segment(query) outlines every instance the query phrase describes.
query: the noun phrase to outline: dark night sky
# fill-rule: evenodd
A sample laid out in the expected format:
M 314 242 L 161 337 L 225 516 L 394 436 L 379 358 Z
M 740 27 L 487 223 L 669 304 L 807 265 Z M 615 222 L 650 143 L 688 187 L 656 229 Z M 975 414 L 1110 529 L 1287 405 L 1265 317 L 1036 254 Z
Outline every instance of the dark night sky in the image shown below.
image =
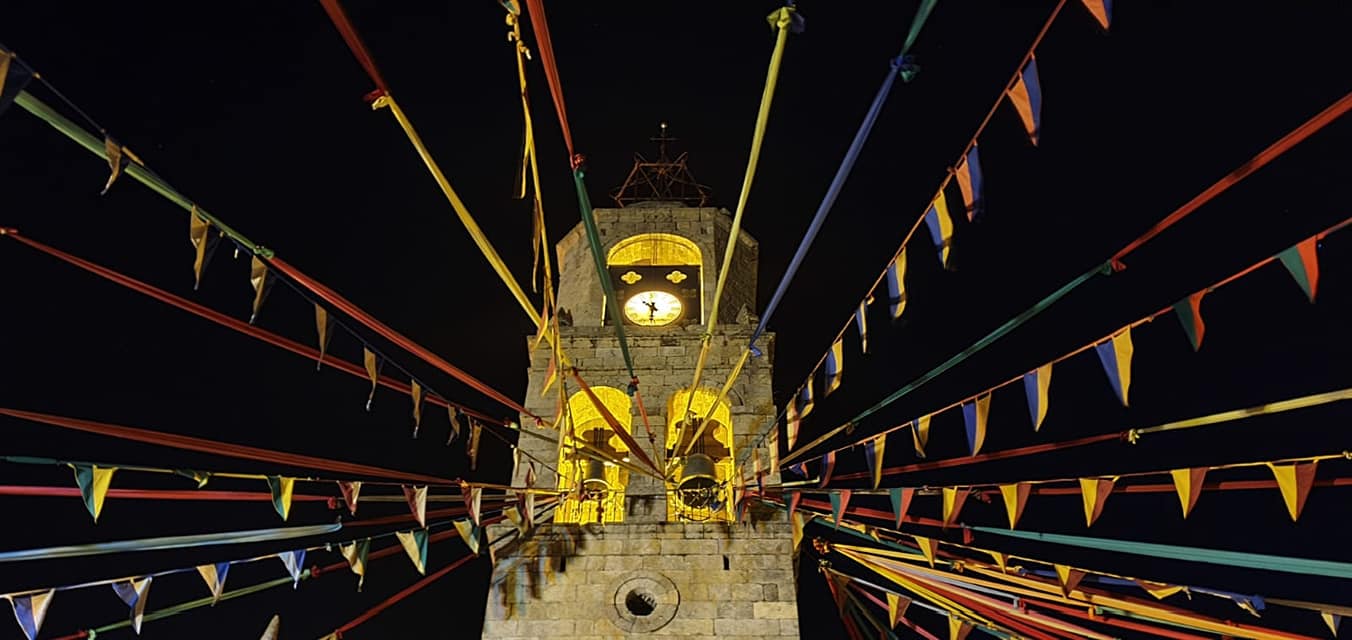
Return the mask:
M 390 116 L 360 101 L 372 87 L 317 3 L 60 3 L 9 2 L 0 39 L 182 192 L 404 333 L 513 397 L 524 389 L 526 319 L 482 259 Z M 890 327 L 876 314 L 867 359 L 848 341 L 846 382 L 804 426 L 804 440 L 825 431 L 932 367 L 1119 248 L 1207 186 L 1350 90 L 1347 3 L 1120 2 L 1109 34 L 1072 0 L 1037 51 L 1044 96 L 1041 147 L 1031 147 L 1011 107 L 1002 105 L 980 141 L 986 179 L 986 218 L 957 224 L 954 272 L 942 273 L 923 233 L 912 245 L 907 320 Z M 366 382 L 326 370 L 85 274 L 13 243 L 4 243 L 6 359 L 1 405 L 451 476 L 468 473 L 461 447 L 444 449 L 445 418 L 429 412 L 427 439 L 410 440 L 407 400 L 383 390 L 365 413 Z M 734 206 L 773 36 L 763 20 L 776 2 L 552 3 L 550 22 L 577 146 L 589 159 L 591 200 L 601 206 L 664 119 L 719 206 Z M 913 84 L 898 84 L 846 189 L 774 320 L 778 401 L 800 384 L 923 209 L 1055 2 L 993 3 L 941 2 L 914 49 L 923 70 Z M 1310 305 L 1283 270 L 1272 265 L 1206 298 L 1207 342 L 1195 355 L 1172 317 L 1138 330 L 1131 410 L 1118 406 L 1092 354 L 1058 366 L 1047 423 L 1032 435 L 1019 390 L 995 394 L 987 451 L 1120 430 L 1349 386 L 1352 238 L 1342 233 L 1323 243 L 1319 304 Z M 1126 272 L 1093 281 L 1014 335 L 858 426 L 866 433 L 911 419 L 1078 347 L 1346 218 L 1352 124 L 1344 118 L 1262 170 L 1132 256 Z M 396 95 L 485 231 L 523 282 L 530 266 L 528 206 L 509 195 L 521 128 L 514 62 L 496 2 L 396 3 L 349 0 L 345 4 Z M 760 242 L 762 308 L 772 292 L 904 34 L 916 4 L 800 1 L 808 32 L 791 37 L 745 225 Z M 185 214 L 127 177 L 100 198 L 106 165 L 15 106 L 0 118 L 0 225 L 245 319 L 249 311 L 248 261 L 220 250 L 194 294 Z M 1326 454 L 1348 448 L 1346 408 L 1334 405 L 1170 438 L 906 479 L 911 485 L 1066 477 Z M 1089 535 L 1345 560 L 1339 489 L 1315 491 L 1299 524 L 1291 524 L 1275 492 L 1207 493 L 1184 527 L 1173 494 L 1116 496 Z M 109 502 L 96 529 L 75 500 L 4 498 L 3 549 L 277 525 L 264 504 Z M 376 562 L 360 595 L 338 576 L 146 625 L 144 637 L 252 637 L 279 611 L 285 638 L 320 636 L 417 577 L 397 558 Z M 366 624 L 351 637 L 477 637 L 488 565 L 483 559 Z M 1184 563 L 1010 546 L 1038 557 L 1233 591 L 1351 603 L 1347 585 Z M 241 470 L 257 468 L 5 420 L 5 454 Z M 558 127 L 538 64 L 530 77 L 550 237 L 561 238 L 579 219 Z M 212 554 L 143 554 L 0 571 L 0 592 L 186 565 L 218 557 Z M 49 635 L 109 623 L 125 614 L 109 592 L 59 593 L 45 627 Z M 309 344 L 314 338 L 309 306 L 281 286 L 266 301 L 259 325 Z M 821 580 L 804 564 L 801 606 L 806 638 L 841 634 Z M 1078 498 L 1036 498 L 1021 528 L 1084 534 Z M 396 357 L 442 394 L 498 415 L 506 410 L 404 355 Z M 935 417 L 931 458 L 962 455 L 961 419 L 953 411 Z M 10 466 L 0 470 L 5 484 L 69 485 L 68 469 Z M 196 575 L 157 583 L 150 609 L 204 595 Z M 478 479 L 505 478 L 507 447 L 487 437 Z M 234 587 L 281 576 L 274 561 L 231 571 Z M 1003 507 L 973 503 L 964 520 L 1001 526 Z M 1319 622 L 1276 611 L 1263 622 L 1316 633 Z M 329 522 L 323 506 L 296 505 L 291 524 Z M 433 568 L 464 551 L 450 541 L 431 548 Z M 911 460 L 905 433 L 889 449 L 889 465 Z M 332 352 L 355 361 L 361 345 L 340 335 Z M 125 473 L 114 486 L 156 486 L 158 480 Z M 862 470 L 862 454 L 845 452 L 838 472 Z M 1321 478 L 1347 474 L 1346 463 L 1321 467 Z M 400 505 L 371 505 L 371 513 L 397 513 Z M 5 622 L 0 638 L 21 637 Z

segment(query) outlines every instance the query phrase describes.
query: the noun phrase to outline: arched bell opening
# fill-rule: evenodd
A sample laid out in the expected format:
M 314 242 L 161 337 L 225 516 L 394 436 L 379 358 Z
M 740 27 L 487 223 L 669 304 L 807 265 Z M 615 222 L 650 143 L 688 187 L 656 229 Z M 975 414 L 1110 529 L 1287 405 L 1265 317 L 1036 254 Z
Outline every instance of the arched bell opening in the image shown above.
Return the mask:
M 733 516 L 730 495 L 730 487 L 735 457 L 731 411 L 727 402 L 718 398 L 718 391 L 711 388 L 699 388 L 692 391 L 683 389 L 675 392 L 669 400 L 667 408 L 668 423 L 667 430 L 668 455 L 676 461 L 674 478 L 669 484 L 668 519 L 674 521 L 731 521 Z
M 562 443 L 558 460 L 559 488 L 565 495 L 554 517 L 554 522 L 583 524 L 623 522 L 625 509 L 625 491 L 629 478 L 628 470 L 607 460 L 627 461 L 628 450 L 598 406 L 598 402 L 608 411 L 620 428 L 630 430 L 632 426 L 632 414 L 629 396 L 621 389 L 597 386 L 590 389 L 596 397 L 596 402 L 585 392 L 574 393 L 568 400 L 568 419 L 561 430 Z M 595 455 L 585 455 L 584 450 Z

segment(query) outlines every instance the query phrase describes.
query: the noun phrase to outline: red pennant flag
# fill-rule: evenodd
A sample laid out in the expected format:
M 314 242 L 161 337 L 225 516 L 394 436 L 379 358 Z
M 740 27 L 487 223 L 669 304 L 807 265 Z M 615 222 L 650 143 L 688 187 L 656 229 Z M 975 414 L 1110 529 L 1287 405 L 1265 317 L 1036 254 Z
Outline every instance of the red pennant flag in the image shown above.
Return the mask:
M 790 518 L 793 517 L 800 503 L 802 495 L 800 491 L 793 491 L 788 494 L 788 513 Z
M 417 487 L 403 486 L 403 492 L 409 507 L 416 520 L 422 528 L 426 526 L 425 520 L 427 488 L 426 486 Z
M 1312 460 L 1307 462 L 1286 463 L 1280 464 L 1268 463 L 1276 479 L 1278 486 L 1293 522 L 1297 521 L 1302 511 L 1315 478 L 1317 462 Z
M 1062 588 L 1063 595 L 1067 596 L 1078 587 L 1079 584 L 1086 575 L 1084 571 L 1064 565 L 1054 564 L 1054 568 Z
M 1105 502 L 1113 490 L 1117 478 L 1079 478 L 1087 525 L 1091 527 L 1101 514 Z
M 1316 296 L 1319 273 L 1317 253 L 1317 237 L 1311 237 L 1278 254 L 1279 259 L 1306 294 L 1310 302 L 1314 302 Z
M 1177 469 L 1170 472 L 1174 482 L 1176 490 L 1181 502 L 1184 518 L 1186 519 L 1199 497 L 1201 492 L 1206 474 L 1208 469 L 1204 467 L 1188 469 Z
M 337 481 L 338 486 L 345 504 L 349 510 L 351 515 L 355 515 L 357 509 L 360 490 L 362 485 L 361 481 Z
M 1000 489 L 1006 508 L 1011 530 L 1015 528 L 1025 507 L 1032 488 L 1030 483 L 1022 482 L 1008 485 L 1001 485 Z
M 895 527 L 899 529 L 914 496 L 915 489 L 911 488 L 891 488 L 889 492 L 890 499 L 895 517 Z
M 971 491 L 970 487 L 964 488 L 946 487 L 942 489 L 943 513 L 943 527 L 946 528 L 952 524 L 958 516 L 965 502 Z

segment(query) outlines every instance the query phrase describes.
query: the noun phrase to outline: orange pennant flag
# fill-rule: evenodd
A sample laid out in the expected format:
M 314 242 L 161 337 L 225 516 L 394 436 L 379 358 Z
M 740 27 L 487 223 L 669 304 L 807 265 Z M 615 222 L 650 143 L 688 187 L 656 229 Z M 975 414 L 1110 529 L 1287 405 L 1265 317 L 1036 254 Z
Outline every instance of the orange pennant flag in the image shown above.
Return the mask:
M 987 551 L 988 554 L 991 555 L 997 566 L 1002 572 L 1007 572 L 1008 557 L 1005 553 L 993 551 Z
M 999 486 L 1006 508 L 1009 524 L 1011 530 L 1015 528 L 1025 507 L 1032 488 L 1031 483 L 1022 482 L 1014 484 L 1004 485 Z
M 1315 478 L 1317 461 L 1312 460 L 1307 462 L 1302 462 L 1278 464 L 1268 463 L 1275 477 L 1280 491 L 1293 521 L 1297 521 L 1302 511 Z
M 371 406 L 378 384 L 380 362 L 376 354 L 370 348 L 363 346 L 363 357 L 365 370 L 371 382 L 371 388 L 366 405 L 366 410 L 370 411 Z
M 201 274 L 205 261 L 208 244 L 210 223 L 199 215 L 196 205 L 193 204 L 190 213 L 190 241 L 195 253 L 193 267 L 195 278 L 193 290 L 197 290 L 200 285 Z
M 1116 477 L 1111 478 L 1079 478 L 1087 525 L 1091 527 L 1101 514 L 1104 504 L 1114 488 Z
M 1135 583 L 1157 600 L 1162 600 L 1174 594 L 1184 590 L 1184 587 L 1142 580 L 1137 579 Z
M 973 628 L 971 624 L 965 621 L 956 618 L 950 613 L 948 619 L 950 635 L 950 640 L 965 640 Z
M 1075 590 L 1086 575 L 1084 571 L 1060 564 L 1053 564 L 1054 568 L 1062 588 L 1063 595 L 1068 597 L 1071 592 Z
M 1203 467 L 1188 469 L 1177 469 L 1170 472 L 1182 506 L 1183 516 L 1185 520 L 1199 498 L 1208 468 Z
M 946 487 L 942 489 L 943 515 L 943 527 L 946 528 L 954 522 L 958 516 L 965 502 L 971 491 L 970 487 L 966 488 Z
M 896 628 L 900 623 L 911 602 L 911 598 L 888 592 L 886 595 L 889 621 L 892 628 Z

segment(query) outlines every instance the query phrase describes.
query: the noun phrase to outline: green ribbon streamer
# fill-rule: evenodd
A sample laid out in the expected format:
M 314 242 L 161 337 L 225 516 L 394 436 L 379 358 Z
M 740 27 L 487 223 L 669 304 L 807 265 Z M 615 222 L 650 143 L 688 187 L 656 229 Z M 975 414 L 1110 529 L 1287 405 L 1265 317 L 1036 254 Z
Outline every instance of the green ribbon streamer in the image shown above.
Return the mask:
M 972 530 L 983 533 L 1092 549 L 1229 566 L 1344 579 L 1352 579 L 1352 563 L 1330 561 L 1171 545 L 1079 536 L 973 526 Z
M 25 91 L 21 91 L 16 97 L 15 104 L 41 119 L 95 155 L 107 159 L 104 142 L 80 127 Z M 185 210 L 192 212 L 194 203 L 178 192 L 148 169 L 131 161 L 124 169 L 125 173 Z M 254 243 L 199 206 L 196 211 L 198 215 L 209 222 L 228 237 L 254 254 L 264 258 L 272 258 L 274 254 L 272 250 Z
M 331 524 L 228 532 L 151 538 L 0 552 L 0 563 L 42 559 L 81 557 L 114 553 L 173 549 L 224 544 L 237 544 L 285 540 L 332 533 L 342 530 L 342 524 Z
M 598 277 L 607 301 L 607 309 L 617 337 L 625 364 L 631 379 L 635 378 L 633 364 L 629 351 L 619 303 L 601 251 L 601 243 L 593 209 L 586 191 L 583 170 L 579 168 L 572 171 L 578 199 L 580 214 L 585 230 Z

